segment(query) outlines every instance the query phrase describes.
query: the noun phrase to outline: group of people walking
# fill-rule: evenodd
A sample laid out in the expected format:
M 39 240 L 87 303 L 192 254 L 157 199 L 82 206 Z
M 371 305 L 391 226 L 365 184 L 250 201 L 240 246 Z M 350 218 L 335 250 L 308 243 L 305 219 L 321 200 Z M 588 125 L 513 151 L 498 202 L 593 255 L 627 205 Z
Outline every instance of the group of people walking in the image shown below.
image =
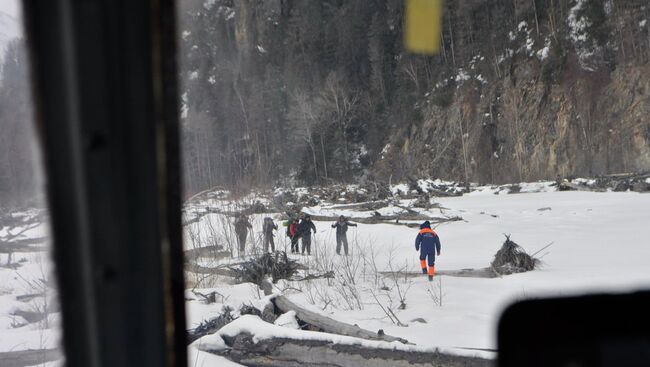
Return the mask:
M 431 281 L 435 273 L 435 257 L 440 256 L 441 246 L 439 238 L 436 232 L 432 230 L 430 222 L 426 220 L 421 226 L 415 241 L 415 249 L 420 252 L 420 264 L 422 272 Z M 316 233 L 316 227 L 309 214 L 301 213 L 298 217 L 291 218 L 285 222 L 287 236 L 291 239 L 291 253 L 311 254 L 312 233 Z M 356 227 L 357 224 L 349 222 L 345 216 L 341 215 L 331 227 L 336 229 L 336 252 L 339 256 L 343 247 L 344 254 L 348 256 L 349 248 L 347 238 L 348 227 Z M 245 247 L 248 230 L 253 228 L 246 215 L 241 214 L 234 223 L 237 238 L 240 257 L 245 255 Z M 264 251 L 268 252 L 270 246 L 271 252 L 275 251 L 274 235 L 273 231 L 277 231 L 278 227 L 270 216 L 263 219 L 262 231 Z M 300 249 L 298 245 L 301 240 L 302 245 Z
M 311 254 L 312 234 L 317 232 L 316 227 L 309 214 L 301 213 L 299 216 L 292 218 L 285 222 L 286 230 L 286 235 L 290 238 L 291 248 L 291 253 Z M 347 256 L 349 251 L 347 237 L 348 227 L 357 226 L 357 224 L 349 222 L 348 219 L 341 215 L 336 222 L 332 224 L 332 228 L 336 228 L 336 253 L 341 255 L 341 246 Z M 252 229 L 252 225 L 246 216 L 242 214 L 237 217 L 234 223 L 238 246 L 240 256 L 244 256 L 245 252 L 246 240 L 248 236 L 248 231 Z M 269 217 L 264 218 L 262 228 L 264 252 L 268 252 L 270 247 L 271 252 L 275 251 L 274 235 L 273 230 L 278 231 L 278 225 Z M 299 249 L 299 242 L 302 246 Z

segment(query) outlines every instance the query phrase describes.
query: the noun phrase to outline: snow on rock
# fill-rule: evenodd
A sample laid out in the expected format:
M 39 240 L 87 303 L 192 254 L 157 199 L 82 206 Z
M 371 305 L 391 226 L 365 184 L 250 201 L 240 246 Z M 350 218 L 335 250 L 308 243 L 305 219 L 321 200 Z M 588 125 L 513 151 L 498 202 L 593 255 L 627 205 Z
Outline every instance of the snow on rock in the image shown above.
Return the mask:
M 216 0 L 207 0 L 203 3 L 203 7 L 207 10 L 211 10 L 214 6 L 216 4 Z
M 594 72 L 595 68 L 591 59 L 600 52 L 600 47 L 592 37 L 590 37 L 588 30 L 593 22 L 584 14 L 585 6 L 588 1 L 586 0 L 577 0 L 574 6 L 569 10 L 569 14 L 567 20 L 569 28 L 569 36 L 575 47 L 580 66 L 585 70 Z
M 216 333 L 204 336 L 195 341 L 192 345 L 193 346 L 200 350 L 207 351 L 218 351 L 223 350 L 228 348 L 228 347 L 219 333 Z
M 188 351 L 188 366 L 195 367 L 212 367 L 216 366 L 223 367 L 238 367 L 243 365 L 233 362 L 226 358 L 202 350 L 218 350 L 217 348 L 209 348 L 206 341 L 206 345 L 200 344 L 202 339 L 208 339 L 214 335 L 203 337 L 203 338 L 189 346 Z M 218 337 L 221 339 L 217 334 L 214 338 Z
M 470 79 L 470 75 L 462 68 L 459 68 L 458 70 L 458 74 L 456 75 L 455 80 L 459 85 L 466 81 Z
M 545 47 L 537 51 L 536 54 L 539 59 L 543 61 L 544 60 L 548 57 L 549 51 L 549 46 L 545 46 Z
M 409 190 L 409 186 L 407 184 L 401 183 L 403 184 L 399 184 L 391 186 L 390 190 L 393 195 L 404 195 L 408 194 Z
M 290 311 L 285 313 L 281 315 L 276 319 L 274 323 L 275 325 L 289 328 L 294 329 L 300 329 L 300 327 L 297 321 L 296 316 L 296 312 L 292 310 Z
M 528 25 L 526 21 L 521 21 L 518 25 L 518 31 L 525 31 L 527 29 Z

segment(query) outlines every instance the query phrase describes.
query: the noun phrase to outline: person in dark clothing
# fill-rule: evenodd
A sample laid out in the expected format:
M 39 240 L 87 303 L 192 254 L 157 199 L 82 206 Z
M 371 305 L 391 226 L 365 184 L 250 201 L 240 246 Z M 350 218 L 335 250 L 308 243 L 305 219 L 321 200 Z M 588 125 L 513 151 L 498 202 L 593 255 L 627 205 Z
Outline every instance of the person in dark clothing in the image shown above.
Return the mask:
M 268 253 L 269 244 L 270 244 L 272 252 L 275 252 L 274 237 L 273 230 L 277 230 L 278 226 L 274 223 L 272 218 L 268 217 L 265 217 L 263 223 L 263 235 L 264 251 Z
M 315 235 L 316 231 L 316 228 L 309 215 L 305 215 L 301 222 L 299 223 L 298 228 L 298 235 L 302 240 L 302 246 L 301 253 L 304 254 L 306 249 L 308 255 L 310 255 L 311 249 L 311 233 L 312 229 Z
M 336 242 L 337 244 L 336 249 L 336 253 L 340 256 L 341 245 L 343 245 L 345 254 L 347 257 L 348 253 L 348 243 L 346 234 L 349 226 L 357 227 L 356 223 L 350 223 L 342 214 L 338 219 L 336 223 L 332 224 L 332 228 L 336 228 Z
M 293 219 L 288 228 L 288 234 L 291 240 L 291 253 L 297 253 L 299 252 L 299 248 L 298 243 L 300 238 L 298 234 L 299 219 Z
M 429 281 L 432 281 L 435 274 L 435 255 L 440 256 L 441 246 L 438 235 L 432 230 L 429 221 L 426 221 L 420 225 L 420 230 L 415 241 L 415 245 L 416 251 L 420 251 L 420 262 L 423 274 L 428 274 Z
M 242 213 L 235 222 L 235 231 L 237 238 L 239 253 L 240 257 L 245 255 L 245 246 L 246 240 L 248 233 L 248 229 L 252 229 L 252 226 L 247 217 Z

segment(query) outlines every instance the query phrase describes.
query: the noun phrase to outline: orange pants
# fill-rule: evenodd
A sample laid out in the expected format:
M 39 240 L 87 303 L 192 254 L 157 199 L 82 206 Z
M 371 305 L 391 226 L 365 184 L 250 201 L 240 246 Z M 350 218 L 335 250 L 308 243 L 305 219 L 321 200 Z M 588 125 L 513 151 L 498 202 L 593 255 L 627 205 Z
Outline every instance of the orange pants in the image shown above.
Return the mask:
M 435 266 L 433 262 L 431 261 L 429 261 L 429 265 L 427 270 L 427 259 L 420 259 L 421 268 L 425 271 L 426 269 L 429 276 L 434 276 L 435 272 Z

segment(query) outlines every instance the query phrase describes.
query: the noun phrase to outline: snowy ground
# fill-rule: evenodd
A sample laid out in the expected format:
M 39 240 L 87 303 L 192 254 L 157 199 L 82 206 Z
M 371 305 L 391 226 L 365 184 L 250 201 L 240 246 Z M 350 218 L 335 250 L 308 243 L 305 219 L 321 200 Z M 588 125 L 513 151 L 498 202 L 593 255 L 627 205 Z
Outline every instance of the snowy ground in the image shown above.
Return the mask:
M 438 271 L 487 267 L 504 240 L 504 233 L 512 235 L 512 239 L 532 254 L 552 242 L 551 246 L 536 256 L 542 256 L 543 268 L 532 272 L 490 279 L 439 276 L 431 283 L 424 277 L 394 279 L 390 276 L 377 276 L 371 264 L 378 270 L 418 270 L 418 259 L 413 243 L 417 230 L 389 224 L 363 225 L 351 229 L 348 236 L 354 243 L 351 256 L 347 258 L 334 256 L 335 236 L 329 222 L 316 222 L 317 229 L 312 257 L 294 256 L 316 270 L 334 269 L 337 273 L 335 281 L 281 282 L 278 287 L 293 300 L 310 309 L 370 330 L 384 329 L 387 334 L 403 337 L 419 346 L 437 348 L 451 353 L 495 357 L 493 353 L 475 349 L 495 349 L 497 321 L 504 308 L 514 301 L 533 297 L 581 294 L 588 292 L 619 292 L 650 288 L 650 249 L 647 245 L 650 234 L 650 195 L 634 193 L 553 192 L 546 186 L 524 185 L 524 191 L 545 191 L 537 193 L 507 194 L 495 195 L 493 189 L 485 188 L 460 197 L 438 199 L 444 215 L 461 215 L 465 221 L 442 224 L 436 229 L 442 241 L 442 253 L 436 263 Z M 259 304 L 259 295 L 255 286 L 247 284 L 237 285 L 220 284 L 213 285 L 223 297 L 217 305 L 206 305 L 196 301 L 188 302 L 188 327 L 218 314 L 222 303 L 236 307 L 245 303 Z M 391 307 L 405 327 L 395 325 L 386 316 L 373 297 L 373 292 L 383 306 Z M 322 215 L 324 210 L 337 212 L 324 205 L 304 210 Z M 399 309 L 399 292 L 405 295 L 406 309 Z M 262 214 L 254 217 L 254 229 L 261 227 Z M 431 215 L 441 217 L 441 209 L 432 209 Z M 282 232 L 275 238 L 288 246 Z
M 60 341 L 60 314 L 57 303 L 56 294 L 46 283 L 50 273 L 50 259 L 47 253 L 42 252 L 14 253 L 12 263 L 20 267 L 14 269 L 7 267 L 7 254 L 0 254 L 0 310 L 0 353 L 5 352 L 33 349 L 49 349 L 56 348 Z M 47 238 L 48 234 L 47 226 L 42 224 L 21 234 L 18 238 L 25 239 L 33 238 L 38 239 Z M 30 322 L 20 315 L 21 311 L 31 314 L 43 313 L 47 309 L 47 317 L 35 322 Z M 21 301 L 17 297 L 33 294 L 40 294 L 32 299 Z M 7 236 L 7 229 L 3 228 L 0 232 L 2 236 Z M 21 231 L 21 227 L 12 230 L 14 234 Z
M 427 214 L 434 216 L 460 216 L 465 220 L 442 224 L 436 228 L 442 242 L 442 253 L 436 264 L 437 270 L 454 270 L 487 267 L 502 244 L 504 232 L 531 254 L 552 242 L 552 246 L 541 252 L 544 267 L 532 272 L 489 279 L 437 276 L 432 283 L 424 277 L 409 278 L 378 274 L 382 271 L 418 271 L 418 255 L 414 248 L 415 229 L 389 224 L 363 225 L 350 229 L 351 257 L 335 256 L 335 234 L 329 222 L 316 222 L 318 231 L 314 239 L 312 256 L 290 255 L 308 266 L 313 273 L 332 270 L 338 275 L 334 280 L 280 281 L 276 289 L 306 308 L 370 330 L 382 329 L 388 334 L 405 338 L 423 350 L 439 349 L 452 353 L 493 358 L 496 354 L 482 349 L 495 349 L 496 322 L 504 308 L 513 301 L 534 297 L 578 294 L 597 291 L 616 292 L 650 288 L 650 225 L 650 195 L 627 192 L 555 192 L 546 184 L 522 185 L 522 194 L 494 194 L 501 189 L 484 187 L 463 196 L 435 199 L 443 209 L 431 209 Z M 34 282 L 48 273 L 48 259 L 45 253 L 15 254 L 14 261 L 23 261 L 18 269 L 0 268 L 0 352 L 57 347 L 59 340 L 59 313 L 53 308 L 46 321 L 31 323 L 14 314 L 16 310 L 33 311 L 53 303 L 53 292 L 25 303 L 15 297 L 35 292 Z M 217 303 L 205 304 L 188 289 L 187 315 L 188 329 L 219 314 L 224 304 L 238 310 L 243 303 L 261 307 L 267 300 L 253 284 L 230 285 L 225 278 L 202 278 L 188 273 L 187 286 L 203 293 L 218 291 Z M 231 218 L 218 214 L 209 214 L 190 226 L 186 234 L 186 246 L 232 243 Z M 198 344 L 210 341 L 202 339 L 189 348 L 193 367 L 224 363 L 224 359 L 198 350 Z M 324 203 L 304 210 L 316 214 L 366 216 L 370 214 L 337 209 L 334 204 Z M 252 216 L 254 231 L 252 238 L 259 244 L 262 218 L 271 214 Z M 386 307 L 390 307 L 405 326 L 399 326 L 390 321 L 377 302 Z M 280 249 L 288 249 L 289 244 L 282 226 L 275 237 Z M 216 197 L 197 206 L 231 207 Z M 24 236 L 37 238 L 46 234 L 45 226 L 28 231 Z M 214 266 L 224 261 L 202 258 L 198 261 L 204 266 Z M 393 205 L 379 211 L 386 215 L 399 211 Z M 296 326 L 288 317 L 284 328 L 291 329 Z M 0 254 L 0 264 L 7 261 L 6 254 Z M 399 308 L 402 297 L 406 307 Z

